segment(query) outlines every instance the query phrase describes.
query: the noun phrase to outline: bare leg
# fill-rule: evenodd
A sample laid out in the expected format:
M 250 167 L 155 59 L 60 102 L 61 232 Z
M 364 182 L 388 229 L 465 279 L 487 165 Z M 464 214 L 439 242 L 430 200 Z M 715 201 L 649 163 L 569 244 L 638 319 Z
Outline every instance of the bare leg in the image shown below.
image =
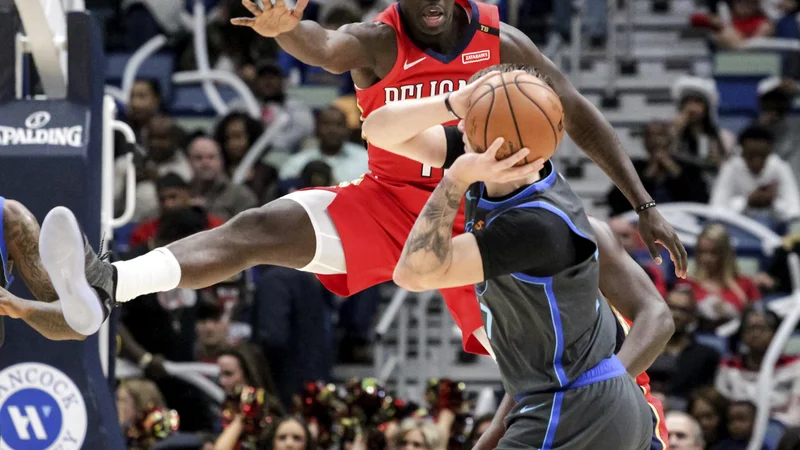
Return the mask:
M 171 244 L 167 247 L 181 265 L 181 278 L 179 287 L 193 289 L 203 288 L 226 280 L 240 272 L 256 265 L 265 264 L 282 266 L 292 268 L 301 268 L 310 263 L 314 256 L 316 248 L 315 234 L 313 226 L 306 212 L 301 205 L 292 200 L 278 199 L 263 206 L 242 212 L 221 227 L 199 233 Z

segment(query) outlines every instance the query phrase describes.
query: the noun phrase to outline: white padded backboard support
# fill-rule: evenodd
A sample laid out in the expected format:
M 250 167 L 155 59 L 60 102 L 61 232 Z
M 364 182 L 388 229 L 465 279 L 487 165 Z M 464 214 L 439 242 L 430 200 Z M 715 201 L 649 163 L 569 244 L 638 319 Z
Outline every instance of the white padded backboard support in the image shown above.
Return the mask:
M 57 99 L 66 97 L 67 73 L 66 40 L 67 32 L 65 11 L 84 9 L 83 0 L 66 0 L 66 9 L 61 0 L 14 0 L 22 22 L 27 42 L 26 48 L 33 58 L 39 74 L 45 94 L 48 98 Z

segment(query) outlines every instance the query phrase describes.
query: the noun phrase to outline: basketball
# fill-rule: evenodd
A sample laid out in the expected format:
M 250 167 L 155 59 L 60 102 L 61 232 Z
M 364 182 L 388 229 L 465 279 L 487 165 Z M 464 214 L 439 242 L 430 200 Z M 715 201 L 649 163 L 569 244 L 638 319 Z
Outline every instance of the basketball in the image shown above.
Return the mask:
M 545 82 L 533 75 L 520 72 L 508 72 L 489 79 L 473 93 L 465 120 L 465 131 L 471 146 L 476 152 L 483 153 L 499 136 L 505 140 L 497 155 L 498 160 L 506 158 L 523 148 L 529 148 L 530 154 L 517 165 L 523 165 L 541 158 L 547 160 L 552 156 L 562 139 L 564 130 L 563 107 L 557 94 Z

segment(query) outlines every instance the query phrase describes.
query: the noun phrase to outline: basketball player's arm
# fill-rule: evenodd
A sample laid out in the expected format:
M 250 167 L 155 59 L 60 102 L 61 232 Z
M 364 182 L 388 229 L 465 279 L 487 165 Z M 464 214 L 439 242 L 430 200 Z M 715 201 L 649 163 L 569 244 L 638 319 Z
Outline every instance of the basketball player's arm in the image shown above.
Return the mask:
M 611 178 L 614 183 L 624 194 L 634 208 L 652 201 L 652 198 L 645 189 L 631 161 L 610 124 L 593 104 L 583 97 L 553 62 L 543 55 L 528 37 L 515 28 L 501 23 L 501 61 L 505 63 L 523 64 L 533 66 L 549 78 L 549 82 L 559 96 L 564 108 L 564 126 L 571 139 Z M 656 208 L 648 208 L 639 213 L 639 226 L 642 237 L 656 263 L 661 263 L 656 243 L 663 245 L 669 252 L 675 264 L 676 274 L 681 277 L 685 276 L 688 258 L 685 250 L 673 228 L 660 214 Z
M 615 308 L 623 315 L 634 322 L 620 350 L 617 355 L 631 375 L 635 377 L 647 370 L 660 353 L 675 330 L 672 316 L 666 303 L 644 270 L 628 254 L 616 238 L 608 225 L 590 217 L 590 222 L 594 229 L 599 247 L 600 272 L 599 283 L 601 290 Z
M 480 282 L 484 279 L 483 264 L 479 247 L 473 233 L 467 233 L 453 237 L 453 225 L 464 195 L 469 185 L 460 183 L 446 174 L 429 199 L 413 226 L 393 275 L 394 282 L 402 288 L 415 292 L 468 285 Z
M 76 332 L 67 324 L 63 316 L 60 301 L 48 303 L 22 299 L 13 295 L 5 289 L 0 288 L 0 315 L 22 320 L 27 324 L 45 337 L 51 340 L 83 340 L 87 337 Z
M 4 205 L 3 222 L 5 238 L 8 248 L 9 258 L 17 269 L 24 283 L 37 300 L 47 302 L 55 302 L 58 297 L 42 264 L 39 255 L 39 238 L 40 228 L 36 219 L 30 211 L 19 202 L 12 200 L 6 200 Z
M 390 28 L 374 23 L 360 23 L 346 24 L 336 30 L 327 30 L 316 22 L 308 20 L 303 20 L 293 30 L 278 35 L 275 39 L 282 49 L 304 63 L 313 66 L 320 67 L 331 73 L 340 74 L 353 70 L 374 67 L 376 51 L 373 47 L 378 42 L 386 42 L 381 37 L 383 33 L 390 32 L 394 35 L 394 31 Z

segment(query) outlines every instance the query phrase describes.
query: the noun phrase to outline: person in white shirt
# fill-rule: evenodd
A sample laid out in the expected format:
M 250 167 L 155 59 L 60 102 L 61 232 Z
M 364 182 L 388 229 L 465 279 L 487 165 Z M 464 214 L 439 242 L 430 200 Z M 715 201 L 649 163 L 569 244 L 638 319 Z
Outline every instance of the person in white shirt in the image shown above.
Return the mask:
M 319 160 L 327 164 L 332 168 L 333 180 L 336 184 L 355 180 L 368 171 L 368 155 L 364 147 L 347 141 L 349 134 L 346 115 L 338 108 L 329 106 L 318 113 L 316 127 L 316 133 L 318 145 L 301 151 L 289 158 L 280 169 L 279 178 L 284 179 L 299 177 L 303 169 L 309 162 Z
M 800 191 L 795 177 L 789 164 L 773 153 L 774 137 L 770 131 L 760 126 L 751 126 L 740 134 L 739 141 L 741 148 L 741 155 L 733 156 L 722 165 L 713 189 L 711 199 L 711 207 L 723 208 L 744 214 L 760 221 L 773 225 L 784 223 L 800 218 Z

